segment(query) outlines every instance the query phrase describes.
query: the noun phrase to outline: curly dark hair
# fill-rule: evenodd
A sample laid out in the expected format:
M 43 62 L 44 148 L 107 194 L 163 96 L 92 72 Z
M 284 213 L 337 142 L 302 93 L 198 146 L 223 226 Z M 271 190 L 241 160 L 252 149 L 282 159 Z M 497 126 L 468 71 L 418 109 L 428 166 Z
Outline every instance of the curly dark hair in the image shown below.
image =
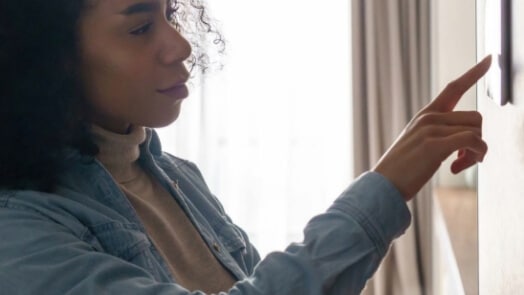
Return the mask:
M 90 132 L 90 126 L 83 111 L 86 105 L 79 73 L 78 23 L 83 11 L 90 0 L 3 0 L 0 4 L 0 117 L 0 189 L 31 189 L 50 192 L 55 189 L 62 166 L 64 151 L 68 148 L 77 149 L 81 154 L 94 156 L 99 152 Z M 215 29 L 201 0 L 166 0 L 170 6 L 166 14 L 175 27 L 182 32 L 193 46 L 193 53 L 188 61 L 191 71 L 197 67 L 204 73 L 211 64 L 202 44 L 203 40 L 209 40 L 220 53 L 224 50 L 224 42 L 220 33 Z

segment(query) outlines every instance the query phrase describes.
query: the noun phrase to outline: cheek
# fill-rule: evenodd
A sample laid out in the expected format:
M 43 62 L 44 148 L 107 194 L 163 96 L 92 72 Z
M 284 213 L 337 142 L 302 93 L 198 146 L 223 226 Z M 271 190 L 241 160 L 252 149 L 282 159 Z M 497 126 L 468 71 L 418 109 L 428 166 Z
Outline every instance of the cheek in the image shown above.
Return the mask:
M 82 68 L 86 89 L 88 102 L 91 108 L 90 112 L 96 118 L 103 118 L 108 121 L 125 122 L 150 127 L 163 127 L 173 122 L 179 116 L 181 102 L 174 101 L 156 92 L 159 85 L 156 85 L 155 66 L 152 53 L 142 50 L 139 55 L 133 50 L 128 48 L 123 50 L 121 46 L 117 48 L 96 46 L 90 49 L 90 53 L 84 56 L 85 63 Z
M 107 108 L 116 110 L 124 110 L 133 105 L 140 104 L 141 98 L 145 96 L 151 95 L 155 88 L 152 82 L 153 78 L 147 71 L 147 64 L 141 63 L 135 60 L 129 59 L 125 56 L 116 54 L 105 58 L 91 58 L 89 63 L 85 68 L 84 79 L 88 96 L 88 100 L 97 108 Z

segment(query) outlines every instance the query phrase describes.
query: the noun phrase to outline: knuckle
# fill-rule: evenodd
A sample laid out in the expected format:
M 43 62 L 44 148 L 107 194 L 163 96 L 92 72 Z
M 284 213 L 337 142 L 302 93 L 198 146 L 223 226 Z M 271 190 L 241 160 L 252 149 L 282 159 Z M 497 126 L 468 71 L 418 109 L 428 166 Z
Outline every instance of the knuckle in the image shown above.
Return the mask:
M 425 126 L 421 131 L 422 135 L 429 140 L 430 138 L 438 135 L 438 131 L 437 129 L 432 127 L 433 126 Z
M 478 112 L 477 111 L 473 111 L 471 116 L 475 123 L 477 123 L 477 125 L 481 125 L 483 120 L 483 119 L 482 115 Z
M 417 122 L 418 125 L 430 125 L 436 122 L 436 117 L 438 116 L 433 113 L 425 113 L 418 117 Z
M 474 142 L 478 142 L 479 138 L 479 136 L 473 131 L 467 131 L 467 139 L 470 141 Z
M 483 143 L 483 151 L 485 155 L 487 153 L 489 149 L 488 145 L 484 142 Z
M 482 139 L 477 132 L 473 131 L 468 131 L 466 135 L 466 140 L 475 146 L 483 145 L 483 141 Z
M 453 93 L 458 93 L 461 88 L 461 84 L 459 80 L 454 80 L 450 82 L 445 86 L 446 91 Z

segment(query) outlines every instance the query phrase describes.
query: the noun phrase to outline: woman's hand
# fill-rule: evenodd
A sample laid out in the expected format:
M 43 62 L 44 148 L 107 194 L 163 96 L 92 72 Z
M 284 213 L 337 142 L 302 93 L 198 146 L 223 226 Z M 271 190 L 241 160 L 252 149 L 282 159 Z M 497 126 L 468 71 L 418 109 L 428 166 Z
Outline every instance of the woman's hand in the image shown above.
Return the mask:
M 458 151 L 458 155 L 451 167 L 451 171 L 455 174 L 483 160 L 488 148 L 486 143 L 482 139 L 482 118 L 479 112 L 473 111 L 462 112 L 453 110 L 456 105 L 465 92 L 479 80 L 489 69 L 491 62 L 490 55 L 459 78 L 449 83 L 445 89 L 440 93 L 438 97 L 421 110 L 409 123 L 395 142 L 382 157 L 373 170 L 381 174 L 391 181 L 399 190 L 403 194 L 406 201 L 410 200 L 432 176 L 440 166 L 443 161 L 455 151 Z

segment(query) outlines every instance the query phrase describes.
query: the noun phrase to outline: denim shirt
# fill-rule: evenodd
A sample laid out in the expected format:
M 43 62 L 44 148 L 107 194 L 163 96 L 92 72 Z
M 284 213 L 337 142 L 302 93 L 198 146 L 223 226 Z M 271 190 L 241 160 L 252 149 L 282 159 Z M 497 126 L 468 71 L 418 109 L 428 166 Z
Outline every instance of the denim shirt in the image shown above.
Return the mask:
M 94 158 L 81 155 L 70 150 L 64 158 L 67 167 L 61 175 L 58 189 L 52 193 L 26 190 L 0 190 L 0 294 L 204 294 L 198 291 L 188 291 L 176 283 L 163 259 L 151 241 L 131 204 L 105 168 Z M 146 141 L 141 147 L 140 165 L 159 180 L 185 211 L 216 257 L 238 280 L 226 294 L 359 294 L 380 263 L 393 240 L 404 232 L 411 220 L 410 213 L 398 190 L 380 174 L 369 172 L 362 175 L 347 188 L 326 212 L 311 219 L 304 230 L 304 241 L 289 245 L 284 251 L 271 253 L 262 260 L 242 229 L 235 225 L 227 215 L 219 202 L 209 190 L 196 166 L 189 162 L 162 152 L 158 137 L 154 130 L 148 128 Z

